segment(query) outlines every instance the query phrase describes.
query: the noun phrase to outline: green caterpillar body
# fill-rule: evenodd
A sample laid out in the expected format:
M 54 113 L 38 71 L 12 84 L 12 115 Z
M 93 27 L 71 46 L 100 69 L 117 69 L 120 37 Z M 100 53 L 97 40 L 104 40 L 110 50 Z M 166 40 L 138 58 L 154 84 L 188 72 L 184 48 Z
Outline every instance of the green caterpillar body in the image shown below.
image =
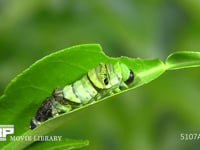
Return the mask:
M 69 85 L 67 85 L 62 89 L 55 89 L 50 97 L 46 98 L 41 105 L 37 111 L 35 117 L 31 120 L 30 124 L 30 128 L 33 129 L 49 118 L 56 116 L 60 114 L 65 113 L 82 106 L 93 102 L 99 99 L 120 91 L 127 88 L 133 82 L 134 78 L 134 74 L 132 70 L 128 68 L 125 64 L 118 62 L 115 64 L 107 64 L 101 63 L 96 67 L 88 71 L 89 72 L 80 79 Z

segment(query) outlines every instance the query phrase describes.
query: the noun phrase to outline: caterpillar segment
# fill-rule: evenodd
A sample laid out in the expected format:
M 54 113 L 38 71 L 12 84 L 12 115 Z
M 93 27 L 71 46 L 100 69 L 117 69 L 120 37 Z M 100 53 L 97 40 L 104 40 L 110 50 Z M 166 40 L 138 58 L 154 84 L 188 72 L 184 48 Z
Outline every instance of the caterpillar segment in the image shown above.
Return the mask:
M 62 89 L 57 88 L 52 92 L 51 96 L 46 98 L 38 109 L 35 116 L 30 123 L 30 129 L 33 129 L 42 123 L 50 118 L 60 115 L 60 114 L 69 112 L 77 108 L 90 103 L 97 100 L 118 92 L 129 87 L 133 83 L 134 79 L 134 74 L 132 70 L 128 68 L 125 64 L 118 62 L 115 64 L 107 64 L 101 63 L 96 67 L 88 71 L 88 73 L 78 80 L 71 84 L 67 85 Z

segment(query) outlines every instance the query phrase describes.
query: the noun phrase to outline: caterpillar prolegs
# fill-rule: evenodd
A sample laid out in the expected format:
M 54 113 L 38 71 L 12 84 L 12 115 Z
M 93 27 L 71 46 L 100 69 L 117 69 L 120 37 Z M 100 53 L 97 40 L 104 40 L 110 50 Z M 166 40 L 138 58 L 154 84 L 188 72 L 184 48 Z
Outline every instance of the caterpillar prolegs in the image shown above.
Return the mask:
M 57 116 L 60 114 L 72 111 L 72 110 L 87 104 L 92 103 L 92 102 L 115 93 L 119 92 L 124 89 L 128 88 L 130 84 L 134 82 L 134 74 L 132 70 L 127 67 L 124 63 L 117 62 L 116 64 L 107 64 L 101 63 L 93 69 L 89 70 L 87 74 L 80 79 L 76 81 L 71 84 L 67 85 L 62 89 L 56 88 L 53 92 L 50 97 L 48 97 L 44 100 L 39 108 L 36 113 L 35 117 L 31 120 L 30 124 L 30 128 L 33 129 L 49 118 Z

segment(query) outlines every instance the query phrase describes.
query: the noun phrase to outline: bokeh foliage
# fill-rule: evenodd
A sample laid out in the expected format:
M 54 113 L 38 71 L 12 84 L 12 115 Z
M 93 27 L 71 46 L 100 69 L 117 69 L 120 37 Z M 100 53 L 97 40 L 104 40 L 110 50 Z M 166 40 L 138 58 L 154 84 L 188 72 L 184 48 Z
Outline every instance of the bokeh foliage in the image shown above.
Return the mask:
M 17 74 L 38 59 L 54 51 L 77 44 L 84 43 L 100 43 L 106 53 L 111 56 L 116 56 L 125 55 L 131 57 L 139 57 L 143 58 L 156 57 L 164 58 L 170 53 L 176 50 L 193 50 L 200 51 L 200 46 L 199 42 L 200 38 L 200 5 L 198 1 L 194 0 L 151 0 L 147 1 L 141 0 L 108 0 L 96 1 L 88 0 L 84 1 L 76 0 L 72 1 L 56 0 L 51 0 L 37 1 L 31 0 L 27 1 L 17 0 L 13 1 L 5 0 L 0 0 L 0 73 L 0 93 L 2 93 L 7 83 Z M 199 141 L 180 141 L 180 133 L 200 133 L 200 122 L 199 118 L 200 114 L 199 108 L 200 104 L 199 95 L 199 78 L 200 72 L 198 68 L 191 68 L 193 69 L 182 70 L 166 73 L 165 75 L 151 83 L 136 90 L 115 97 L 106 102 L 101 103 L 84 111 L 72 119 L 70 123 L 56 131 L 51 134 L 62 135 L 70 138 L 85 138 L 90 140 L 90 145 L 87 149 L 157 149 L 198 149 L 200 145 Z M 63 133 L 63 128 L 67 133 Z

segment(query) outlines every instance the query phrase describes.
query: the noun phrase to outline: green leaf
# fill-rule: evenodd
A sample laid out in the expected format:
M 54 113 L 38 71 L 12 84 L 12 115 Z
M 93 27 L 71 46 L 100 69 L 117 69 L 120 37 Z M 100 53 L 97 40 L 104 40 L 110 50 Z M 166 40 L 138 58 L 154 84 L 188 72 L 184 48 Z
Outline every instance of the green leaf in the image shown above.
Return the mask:
M 22 141 L 21 143 L 15 142 L 13 142 L 2 149 L 14 149 L 12 150 L 16 149 L 17 150 L 26 148 L 28 150 L 30 149 L 31 150 L 36 150 L 40 149 L 44 150 L 48 149 L 46 150 L 50 150 L 57 149 L 55 150 L 62 149 L 68 150 L 84 147 L 89 145 L 89 141 L 87 140 L 81 140 L 67 139 L 63 139 L 60 141 L 50 141 L 46 142 L 38 141 L 32 144 L 30 144 L 27 148 L 27 144 L 21 144 L 23 143 L 27 143 L 29 142 L 24 142 Z
M 32 144 L 25 149 L 30 150 L 28 149 L 33 150 L 33 149 L 37 150 L 39 149 L 46 150 L 56 150 L 54 149 L 58 150 L 60 149 L 61 150 L 66 149 L 64 150 L 69 150 L 79 148 L 86 146 L 88 146 L 89 142 L 88 140 L 78 140 L 66 139 L 61 141 L 45 142 L 36 142 Z
M 191 67 L 196 67 L 200 66 L 200 52 L 184 51 L 179 51 L 181 52 L 177 52 L 170 55 L 168 57 L 166 60 L 166 69 L 168 70 L 172 70 Z
M 166 65 L 159 59 L 152 59 L 146 60 L 138 58 L 135 59 L 126 57 L 113 58 L 105 55 L 99 45 L 95 44 L 86 44 L 65 49 L 49 55 L 36 62 L 10 82 L 0 99 L 0 113 L 4 115 L 0 115 L 1 124 L 15 124 L 15 136 L 21 135 L 26 136 L 45 135 L 56 128 L 67 123 L 69 118 L 81 110 L 89 106 L 113 96 L 140 86 L 149 82 L 157 78 L 167 70 L 195 66 L 200 66 L 199 54 L 198 52 L 190 53 L 186 52 L 180 53 L 182 52 L 171 54 L 166 61 Z M 101 62 L 114 64 L 119 61 L 123 62 L 133 70 L 135 75 L 135 79 L 133 84 L 130 88 L 102 99 L 93 103 L 74 110 L 69 113 L 62 114 L 57 117 L 47 120 L 38 127 L 33 130 L 29 130 L 29 124 L 31 119 L 35 114 L 38 108 L 46 97 L 50 96 L 53 90 L 57 87 L 63 87 L 68 84 L 70 84 L 79 79 L 89 71 L 87 70 L 94 68 Z M 20 149 L 25 148 L 35 141 L 23 142 L 25 141 L 11 142 L 7 142 L 1 142 L 0 147 L 6 145 L 3 149 Z M 70 141 L 66 144 L 70 145 Z

